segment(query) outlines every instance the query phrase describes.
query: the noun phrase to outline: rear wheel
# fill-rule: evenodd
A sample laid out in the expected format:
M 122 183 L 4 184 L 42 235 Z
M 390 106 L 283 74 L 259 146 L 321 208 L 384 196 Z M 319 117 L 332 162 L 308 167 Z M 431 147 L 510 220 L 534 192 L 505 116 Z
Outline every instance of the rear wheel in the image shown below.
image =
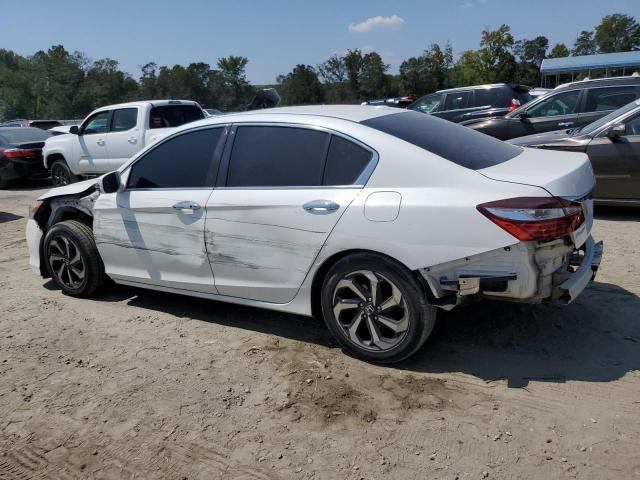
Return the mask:
M 435 324 L 435 307 L 428 304 L 426 294 L 422 286 L 407 268 L 384 256 L 366 253 L 351 255 L 340 260 L 329 270 L 322 287 L 322 310 L 326 324 L 343 348 L 352 355 L 375 362 L 390 363 L 401 361 L 414 353 L 424 344 Z
M 64 292 L 72 296 L 87 297 L 92 295 L 107 283 L 108 279 L 104 271 L 104 266 L 97 250 L 92 230 L 86 225 L 78 221 L 71 220 L 57 223 L 47 232 L 44 242 L 44 252 L 46 265 L 53 280 Z
M 76 182 L 80 179 L 77 175 L 73 174 L 64 160 L 57 160 L 52 163 L 51 169 L 51 176 L 53 185 L 57 187 L 67 185 Z

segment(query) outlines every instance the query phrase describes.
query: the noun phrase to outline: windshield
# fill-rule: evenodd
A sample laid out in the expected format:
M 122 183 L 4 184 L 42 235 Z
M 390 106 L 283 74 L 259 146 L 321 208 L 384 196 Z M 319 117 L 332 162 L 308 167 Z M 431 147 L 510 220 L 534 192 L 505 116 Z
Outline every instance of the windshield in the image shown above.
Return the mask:
M 587 135 L 592 133 L 609 122 L 627 113 L 640 106 L 640 98 L 620 108 L 597 120 L 583 127 L 580 131 L 581 134 L 587 134 Z
M 0 128 L 0 136 L 3 144 L 19 144 L 29 142 L 43 142 L 52 135 L 51 133 L 37 128 Z

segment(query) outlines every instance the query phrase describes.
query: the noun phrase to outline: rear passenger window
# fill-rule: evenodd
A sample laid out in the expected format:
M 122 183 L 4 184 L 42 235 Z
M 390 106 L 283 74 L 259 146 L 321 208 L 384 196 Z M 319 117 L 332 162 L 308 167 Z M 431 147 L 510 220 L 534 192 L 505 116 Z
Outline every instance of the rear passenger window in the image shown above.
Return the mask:
M 371 160 L 372 154 L 370 151 L 350 141 L 338 136 L 332 136 L 326 163 L 323 182 L 324 185 L 353 185 Z
M 472 91 L 462 91 L 460 92 L 453 92 L 447 93 L 443 110 L 454 110 L 466 108 L 468 107 L 472 95 Z
M 217 165 L 213 165 L 214 153 L 224 128 L 213 128 L 190 132 L 174 137 L 160 144 L 147 153 L 131 167 L 127 187 L 131 189 L 148 188 L 205 188 L 213 186 L 213 176 L 217 169 Z
M 613 87 L 593 88 L 588 90 L 585 108 L 585 112 L 591 112 L 615 110 L 631 102 L 637 98 L 638 94 L 638 88 L 634 86 L 621 86 L 619 87 Z
M 475 92 L 476 97 L 475 104 L 477 106 L 488 106 L 502 108 L 510 106 L 512 98 L 511 91 L 505 88 L 484 88 L 480 89 L 476 89 Z
M 237 128 L 229 165 L 226 186 L 233 187 L 295 186 L 317 186 L 322 184 L 322 173 L 329 135 L 320 131 L 302 128 L 266 126 L 242 126 Z
M 137 108 L 128 108 L 124 109 L 118 109 L 113 112 L 111 131 L 117 132 L 118 131 L 124 131 L 132 129 L 136 126 L 137 118 Z

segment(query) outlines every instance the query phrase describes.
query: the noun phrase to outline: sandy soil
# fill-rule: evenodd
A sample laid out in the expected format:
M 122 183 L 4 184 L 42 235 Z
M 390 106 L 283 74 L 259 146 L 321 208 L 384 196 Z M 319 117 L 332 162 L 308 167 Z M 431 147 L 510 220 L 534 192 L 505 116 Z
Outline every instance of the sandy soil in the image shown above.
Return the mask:
M 570 307 L 552 305 L 526 306 L 486 303 L 441 316 L 433 336 L 415 358 L 391 369 L 375 366 L 344 356 L 321 323 L 310 319 L 118 286 L 92 301 L 65 297 L 51 282 L 33 275 L 28 268 L 24 231 L 27 206 L 41 191 L 27 186 L 0 193 L 0 479 L 60 478 L 159 479 L 421 479 L 640 478 L 640 211 L 599 210 L 594 234 L 605 241 L 605 256 L 598 280 Z

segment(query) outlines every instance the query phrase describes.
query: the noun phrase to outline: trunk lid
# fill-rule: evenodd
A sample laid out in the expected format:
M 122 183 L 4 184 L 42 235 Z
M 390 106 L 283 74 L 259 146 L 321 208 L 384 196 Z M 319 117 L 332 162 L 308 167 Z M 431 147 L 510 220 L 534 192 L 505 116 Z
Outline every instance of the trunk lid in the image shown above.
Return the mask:
M 595 179 L 590 161 L 586 154 L 529 148 L 524 148 L 521 154 L 505 162 L 484 169 L 476 170 L 482 175 L 493 180 L 541 187 L 554 196 L 568 198 L 581 198 L 587 196 L 595 186 Z

